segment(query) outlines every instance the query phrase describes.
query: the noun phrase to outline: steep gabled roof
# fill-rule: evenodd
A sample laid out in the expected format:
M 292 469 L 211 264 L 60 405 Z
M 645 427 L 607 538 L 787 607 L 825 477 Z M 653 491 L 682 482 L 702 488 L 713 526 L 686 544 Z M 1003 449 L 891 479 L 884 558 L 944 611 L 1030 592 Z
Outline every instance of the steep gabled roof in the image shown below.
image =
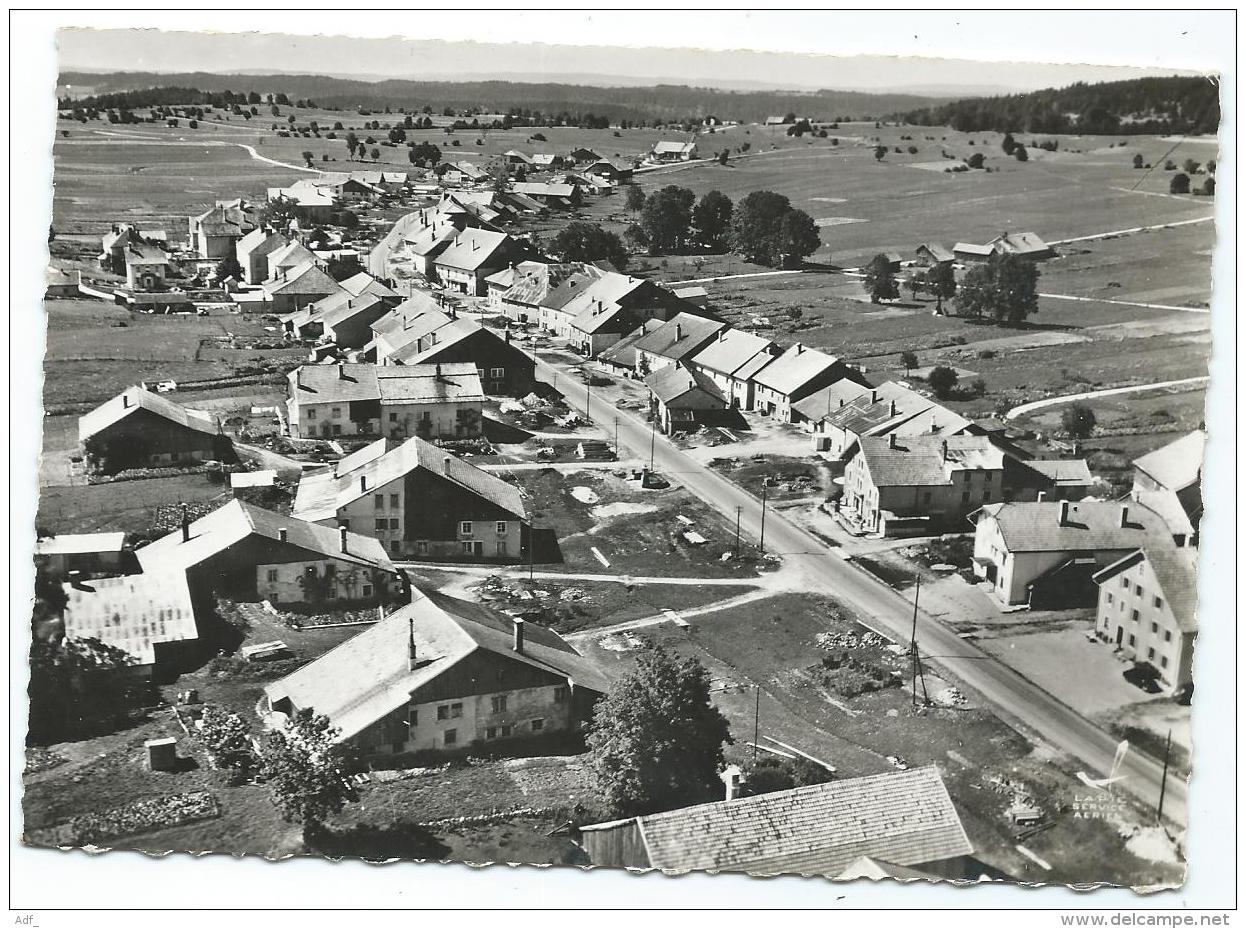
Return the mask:
M 521 490 L 491 473 L 479 469 L 420 438 L 411 438 L 391 449 L 384 438 L 338 462 L 335 468 L 302 477 L 298 487 L 293 512 L 298 518 L 315 521 L 332 518 L 340 508 L 382 486 L 420 468 L 442 477 L 461 488 L 503 509 L 521 519 L 528 518 Z
M 479 374 L 474 362 L 453 362 L 443 364 L 386 366 L 376 367 L 376 377 L 381 403 L 419 403 L 480 401 L 485 398 Z
M 285 543 L 306 551 L 311 557 L 343 561 L 392 572 L 395 568 L 378 539 L 347 532 L 346 551 L 342 550 L 340 531 L 234 500 L 189 524 L 190 541 L 183 541 L 183 530 L 179 528 L 137 550 L 136 554 L 144 572 L 183 571 L 224 552 L 254 535 L 279 543 L 282 529 L 286 534 Z
M 790 395 L 841 362 L 836 358 L 798 343 L 789 348 L 781 355 L 762 368 L 753 378 L 755 383 L 785 395 Z
M 367 293 L 382 297 L 398 297 L 397 293 L 387 286 L 366 272 L 362 271 L 339 282 L 343 289 L 353 296 L 360 296 Z
M 435 260 L 436 265 L 459 270 L 473 271 L 494 261 L 500 260 L 499 254 L 507 248 L 511 240 L 508 234 L 469 227 L 461 231 Z
M 727 328 L 727 324 L 701 316 L 680 312 L 640 339 L 635 346 L 637 350 L 678 361 L 682 360 L 692 355 L 720 331 Z
M 630 368 L 635 368 L 637 363 L 636 354 L 636 345 L 642 338 L 662 325 L 663 321 L 656 319 L 651 319 L 646 321 L 632 333 L 626 336 L 603 351 L 598 357 L 603 361 Z
M 1170 539 L 1169 531 L 1158 515 L 1137 501 L 1116 502 L 1083 500 L 1078 502 L 1020 502 L 991 504 L 981 508 L 980 512 L 996 521 L 1003 540 L 1010 552 L 1106 551 L 1140 548 Z M 1062 524 L 1060 519 L 1061 507 L 1067 507 L 1068 519 Z M 1128 526 L 1121 527 L 1122 510 L 1127 510 Z
M 753 369 L 759 355 L 765 355 L 765 361 L 757 364 L 753 373 L 773 357 L 768 353 L 778 350 L 774 343 L 751 333 L 736 329 L 719 330 L 718 336 L 690 359 L 692 363 L 724 375 L 746 377 L 750 375 L 737 375 L 743 368 Z
M 655 397 L 665 405 L 669 406 L 680 398 L 694 392 L 700 392 L 726 406 L 726 401 L 717 385 L 707 376 L 680 363 L 665 366 L 647 375 L 644 381 Z
M 140 410 L 144 410 L 184 427 L 209 435 L 219 434 L 221 430 L 216 418 L 208 413 L 188 409 L 158 394 L 137 386 L 130 388 L 79 418 L 79 438 L 82 442 Z
M 971 855 L 974 851 L 936 766 L 928 766 L 711 803 L 636 818 L 651 867 L 674 871 L 745 871 L 752 874 L 790 874 L 836 876 L 861 855 L 881 859 L 905 867 Z M 618 825 L 601 824 L 583 827 L 586 831 Z
M 526 624 L 522 652 L 513 650 L 513 621 L 482 606 L 418 588 L 413 594 L 413 601 L 299 670 L 265 687 L 265 693 L 272 705 L 288 698 L 297 708 L 313 708 L 317 714 L 327 715 L 345 740 L 410 702 L 413 694 L 475 651 L 483 651 L 565 678 L 572 686 L 604 694 L 609 682 L 596 667 L 553 631 L 533 623 Z M 413 668 L 409 656 L 413 645 L 417 660 Z

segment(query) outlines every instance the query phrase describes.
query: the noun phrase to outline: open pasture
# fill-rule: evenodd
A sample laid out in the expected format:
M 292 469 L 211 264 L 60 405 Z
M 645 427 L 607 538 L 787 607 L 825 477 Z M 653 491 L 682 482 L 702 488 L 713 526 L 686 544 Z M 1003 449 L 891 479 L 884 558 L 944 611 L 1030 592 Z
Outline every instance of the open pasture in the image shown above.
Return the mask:
M 767 150 L 756 126 L 746 128 L 756 153 L 732 159 L 726 167 L 715 163 L 674 166 L 640 176 L 647 191 L 672 183 L 703 193 L 716 188 L 736 200 L 755 190 L 768 189 L 784 194 L 822 225 L 823 248 L 812 259 L 857 267 L 879 251 L 896 251 L 908 259 L 921 242 L 984 242 L 1003 231 L 1033 231 L 1050 241 L 1211 215 L 1212 202 L 1202 197 L 1168 195 L 1170 173 L 1158 168 L 1149 173 L 1131 168 L 1135 152 L 1155 160 L 1172 145 L 1151 137 L 1126 138 L 1126 147 L 1107 148 L 1108 139 L 1059 136 L 1061 151 L 1050 153 L 1031 148 L 1031 160 L 1023 164 L 1003 155 L 998 133 L 963 134 L 942 128 L 896 127 L 864 130 L 870 136 L 878 135 L 890 150 L 881 162 L 874 158 L 873 142 L 842 140 L 837 147 L 828 139 L 783 140 L 781 149 Z M 978 151 L 985 154 L 990 173 L 978 169 L 956 174 L 928 169 L 931 160 L 954 166 Z M 1204 145 L 1191 155 L 1180 147 L 1169 157 L 1205 159 L 1215 150 Z M 952 160 L 939 158 L 944 150 L 955 156 Z M 916 155 L 907 154 L 909 144 L 919 148 Z

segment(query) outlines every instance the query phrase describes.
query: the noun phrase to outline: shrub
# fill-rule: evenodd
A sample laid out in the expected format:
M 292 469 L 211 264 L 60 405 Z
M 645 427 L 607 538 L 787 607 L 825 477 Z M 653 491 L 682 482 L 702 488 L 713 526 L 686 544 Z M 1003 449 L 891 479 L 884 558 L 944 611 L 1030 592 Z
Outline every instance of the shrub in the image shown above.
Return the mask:
M 960 377 L 954 369 L 944 365 L 934 366 L 927 378 L 928 383 L 937 398 L 942 399 L 948 398 L 956 388 Z

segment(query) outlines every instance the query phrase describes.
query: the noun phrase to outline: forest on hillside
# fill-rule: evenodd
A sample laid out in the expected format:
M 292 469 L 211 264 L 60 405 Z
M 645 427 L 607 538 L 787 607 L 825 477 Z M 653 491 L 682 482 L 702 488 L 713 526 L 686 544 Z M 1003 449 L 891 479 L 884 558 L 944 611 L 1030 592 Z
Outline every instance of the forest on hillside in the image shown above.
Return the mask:
M 315 75 L 225 75 L 197 72 L 173 74 L 61 72 L 61 102 L 100 109 L 122 106 L 203 104 L 227 90 L 244 100 L 254 93 L 264 97 L 280 94 L 292 100 L 313 100 L 318 106 L 332 109 L 384 111 L 387 107 L 412 112 L 429 105 L 438 113 L 447 107 L 492 114 L 523 110 L 548 113 L 589 111 L 609 118 L 612 123 L 677 122 L 714 116 L 723 121 L 760 122 L 769 116 L 793 113 L 819 122 L 876 119 L 886 113 L 932 105 L 938 98 L 893 93 L 881 94 L 827 90 L 808 92 L 786 91 L 730 91 L 680 85 L 641 87 L 605 87 L 552 83 L 521 83 L 504 81 L 440 82 L 389 80 L 373 82 Z M 186 99 L 191 94 L 201 95 L 201 99 Z
M 917 125 L 945 125 L 959 131 L 1107 134 L 1216 134 L 1220 122 L 1219 84 L 1213 78 L 1172 76 L 1092 84 L 1078 83 L 1067 87 L 1020 94 L 968 99 L 898 112 L 898 119 Z

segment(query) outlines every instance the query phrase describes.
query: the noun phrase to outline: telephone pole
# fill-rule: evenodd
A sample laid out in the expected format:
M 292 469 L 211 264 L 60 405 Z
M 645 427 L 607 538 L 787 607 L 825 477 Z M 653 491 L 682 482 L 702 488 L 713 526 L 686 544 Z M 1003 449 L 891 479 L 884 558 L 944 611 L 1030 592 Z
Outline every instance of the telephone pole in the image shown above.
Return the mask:
M 918 601 L 919 602 L 921 577 L 919 573 L 916 577 L 916 582 L 910 647 L 911 657 L 911 673 L 912 705 L 915 710 L 918 706 L 917 699 L 917 679 L 921 676 L 924 705 L 929 705 L 929 697 L 920 660 L 917 637 Z
M 616 414 L 614 418 L 614 448 L 616 459 L 619 457 L 619 441 L 618 436 L 619 418 Z
M 529 530 L 529 576 L 530 584 L 534 579 L 534 562 L 535 540 L 535 525 L 530 523 Z
M 756 696 L 755 701 L 755 721 L 753 745 L 753 761 L 756 762 L 758 748 L 759 734 L 760 693 L 760 684 L 756 684 L 755 687 Z
M 740 553 L 741 531 L 741 524 L 742 506 L 736 506 L 736 528 L 735 537 L 734 558 L 738 560 Z
M 1157 809 L 1157 823 L 1162 824 L 1162 813 L 1165 800 L 1167 778 L 1170 759 L 1171 739 L 1171 730 L 1169 728 L 1166 739 L 1160 791 Z
M 649 467 L 650 472 L 652 472 L 654 468 L 655 451 L 656 441 L 656 418 L 651 420 L 651 443 Z
M 761 501 L 762 505 L 760 522 L 759 543 L 759 553 L 764 553 L 764 545 L 765 523 L 767 500 L 767 486 L 763 477 L 762 496 Z

